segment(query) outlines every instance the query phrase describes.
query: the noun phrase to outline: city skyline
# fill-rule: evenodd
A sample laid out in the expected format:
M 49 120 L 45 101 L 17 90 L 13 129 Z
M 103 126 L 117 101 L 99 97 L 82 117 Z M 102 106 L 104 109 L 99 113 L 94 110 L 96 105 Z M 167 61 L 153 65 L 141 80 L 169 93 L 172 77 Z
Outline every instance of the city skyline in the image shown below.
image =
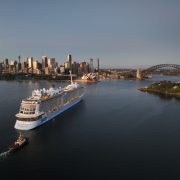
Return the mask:
M 90 60 L 78 61 L 78 62 L 74 60 L 73 59 L 71 54 L 68 54 L 66 60 L 62 63 L 61 64 L 56 61 L 56 58 L 52 57 L 42 56 L 41 60 L 36 59 L 38 58 L 29 57 L 23 58 L 20 56 L 18 56 L 18 61 L 16 60 L 11 60 L 7 58 L 5 60 L 1 61 L 0 62 L 0 75 L 19 75 L 17 74 L 26 75 L 44 75 L 50 76 L 61 75 L 67 75 L 71 71 L 74 75 L 78 76 L 82 76 L 83 74 L 99 72 L 99 59 L 97 59 L 95 63 L 93 58 L 88 59 Z
M 133 1 L 129 0 L 97 1 L 83 1 L 79 0 L 75 1 L 40 1 L 26 1 L 18 0 L 12 1 L 8 0 L 6 1 L 2 0 L 0 10 L 0 22 L 1 26 L 0 33 L 1 38 L 0 47 L 0 60 L 9 59 L 18 59 L 19 54 L 23 57 L 33 57 L 39 59 L 44 55 L 56 58 L 57 62 L 61 63 L 66 60 L 66 54 L 72 54 L 75 61 L 80 60 L 101 58 L 101 67 L 123 67 L 144 66 L 165 63 L 173 63 L 178 64 L 180 55 L 179 49 L 180 45 L 180 26 L 178 20 L 180 16 L 179 8 L 180 2 L 176 0 L 159 0 L 145 1 L 139 0 Z

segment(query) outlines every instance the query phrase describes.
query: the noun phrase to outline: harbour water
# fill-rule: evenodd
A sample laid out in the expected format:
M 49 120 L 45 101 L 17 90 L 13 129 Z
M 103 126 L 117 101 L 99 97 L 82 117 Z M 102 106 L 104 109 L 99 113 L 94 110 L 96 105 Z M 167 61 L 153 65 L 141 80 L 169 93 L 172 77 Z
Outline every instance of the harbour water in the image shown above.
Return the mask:
M 136 89 L 162 79 L 173 80 L 179 81 L 180 77 L 167 77 L 161 76 L 145 81 L 130 81 L 124 80 L 102 81 L 96 84 L 86 85 L 87 92 L 83 101 L 53 120 L 34 130 L 23 132 L 23 135 L 29 138 L 30 143 L 21 150 L 0 160 L 0 176 L 2 179 L 11 178 L 25 179 L 25 177 L 29 178 L 70 179 L 92 179 L 133 179 L 131 180 L 140 179 L 152 180 L 167 179 L 180 179 L 180 100 L 162 97 L 155 95 L 141 92 Z M 64 86 L 63 83 L 49 81 L 0 81 L 0 152 L 5 152 L 10 143 L 15 140 L 18 135 L 19 131 L 14 129 L 15 119 L 14 115 L 18 112 L 20 103 L 22 99 L 30 95 L 32 90 L 44 87 L 48 88 L 52 86 Z

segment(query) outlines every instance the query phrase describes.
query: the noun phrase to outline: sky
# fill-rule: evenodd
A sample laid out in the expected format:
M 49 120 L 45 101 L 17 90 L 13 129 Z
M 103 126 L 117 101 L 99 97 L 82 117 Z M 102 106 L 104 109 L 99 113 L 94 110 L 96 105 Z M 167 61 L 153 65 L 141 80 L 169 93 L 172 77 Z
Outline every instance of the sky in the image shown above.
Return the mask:
M 13 59 L 18 59 L 18 56 L 25 57 L 32 57 L 37 58 L 40 62 L 42 56 L 55 57 L 58 62 L 62 64 L 66 60 L 69 53 L 72 55 L 74 61 L 80 61 L 100 58 L 100 67 L 130 67 L 147 66 L 165 63 L 173 63 L 180 64 L 180 0 L 0 0 L 0 61 L 6 58 Z

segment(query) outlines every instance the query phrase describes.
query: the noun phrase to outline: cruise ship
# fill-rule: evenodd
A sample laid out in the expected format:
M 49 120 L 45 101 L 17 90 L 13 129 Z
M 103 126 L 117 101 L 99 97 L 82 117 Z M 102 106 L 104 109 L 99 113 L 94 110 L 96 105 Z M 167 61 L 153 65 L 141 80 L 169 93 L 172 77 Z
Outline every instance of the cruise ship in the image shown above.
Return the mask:
M 70 108 L 82 100 L 83 97 L 85 92 L 85 88 L 76 83 L 73 83 L 72 79 L 72 75 L 71 77 L 71 84 L 70 84 L 63 88 L 59 87 L 60 88 L 55 88 L 45 89 L 45 88 L 32 91 L 32 96 L 24 100 L 22 100 L 19 112 L 20 113 L 16 114 L 16 119 L 15 128 L 21 130 L 28 130 L 33 129 L 45 123 L 46 122 L 51 120 L 66 110 Z

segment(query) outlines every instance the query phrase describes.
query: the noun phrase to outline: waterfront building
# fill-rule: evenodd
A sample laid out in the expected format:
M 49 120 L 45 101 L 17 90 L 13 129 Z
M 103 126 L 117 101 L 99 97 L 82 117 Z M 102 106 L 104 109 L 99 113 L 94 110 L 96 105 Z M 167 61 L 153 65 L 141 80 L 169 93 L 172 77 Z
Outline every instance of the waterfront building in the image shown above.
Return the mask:
M 9 64 L 8 74 L 9 73 L 14 73 L 12 74 L 16 73 L 17 69 L 16 67 L 17 65 L 17 61 L 13 60 L 11 60 Z
M 39 69 L 38 68 L 38 60 L 34 60 L 33 63 L 33 70 Z
M 5 72 L 8 72 L 9 70 L 9 61 L 6 57 L 4 64 L 5 64 Z
M 41 69 L 40 71 L 41 67 L 40 64 L 36 58 L 33 62 L 33 73 L 35 74 L 39 74 L 37 75 L 41 74 Z
M 64 63 L 65 70 L 66 69 L 70 69 L 70 62 L 68 61 Z
M 45 67 L 45 71 L 44 69 L 45 75 L 49 75 L 49 68 L 47 67 Z
M 99 73 L 100 64 L 99 57 L 97 60 L 97 69 Z
M 27 59 L 28 65 L 28 73 L 33 73 L 33 57 L 31 57 Z
M 50 69 L 54 69 L 56 66 L 55 58 L 48 58 L 48 68 Z
M 57 73 L 55 74 L 60 74 L 60 67 L 57 67 L 55 71 Z
M 21 72 L 22 68 L 22 66 L 20 60 L 20 58 L 22 57 L 18 56 L 18 61 L 19 59 L 17 66 L 17 71 L 20 72 Z
M 41 70 L 39 69 L 35 69 L 34 68 L 33 73 L 39 75 L 41 74 Z
M 0 63 L 0 75 L 3 71 L 3 63 Z
M 68 61 L 71 69 L 72 61 L 72 55 L 70 54 L 68 54 Z
M 5 65 L 7 68 L 9 64 L 9 60 L 7 59 L 5 59 Z
M 26 58 L 22 64 L 22 72 L 24 73 L 28 73 L 28 60 Z
M 17 68 L 18 72 L 21 72 L 22 70 L 22 64 L 20 62 L 17 64 Z
M 49 66 L 48 65 L 47 56 L 42 56 L 42 70 L 45 71 L 45 68 Z
M 28 58 L 28 68 L 33 68 L 33 57 L 29 57 L 31 58 Z
M 28 68 L 28 63 L 25 59 L 23 63 L 23 68 Z
M 65 73 L 65 67 L 61 65 L 60 68 L 60 73 L 63 74 Z
M 89 64 L 88 63 L 84 61 L 85 62 L 81 62 L 80 64 L 79 71 L 79 75 L 83 74 L 84 73 L 89 73 Z
M 41 70 L 42 70 L 42 65 L 39 61 L 38 63 L 38 69 Z
M 78 63 L 74 61 L 72 64 L 72 68 L 71 66 L 72 72 L 74 74 L 78 74 L 78 71 L 79 63 Z

